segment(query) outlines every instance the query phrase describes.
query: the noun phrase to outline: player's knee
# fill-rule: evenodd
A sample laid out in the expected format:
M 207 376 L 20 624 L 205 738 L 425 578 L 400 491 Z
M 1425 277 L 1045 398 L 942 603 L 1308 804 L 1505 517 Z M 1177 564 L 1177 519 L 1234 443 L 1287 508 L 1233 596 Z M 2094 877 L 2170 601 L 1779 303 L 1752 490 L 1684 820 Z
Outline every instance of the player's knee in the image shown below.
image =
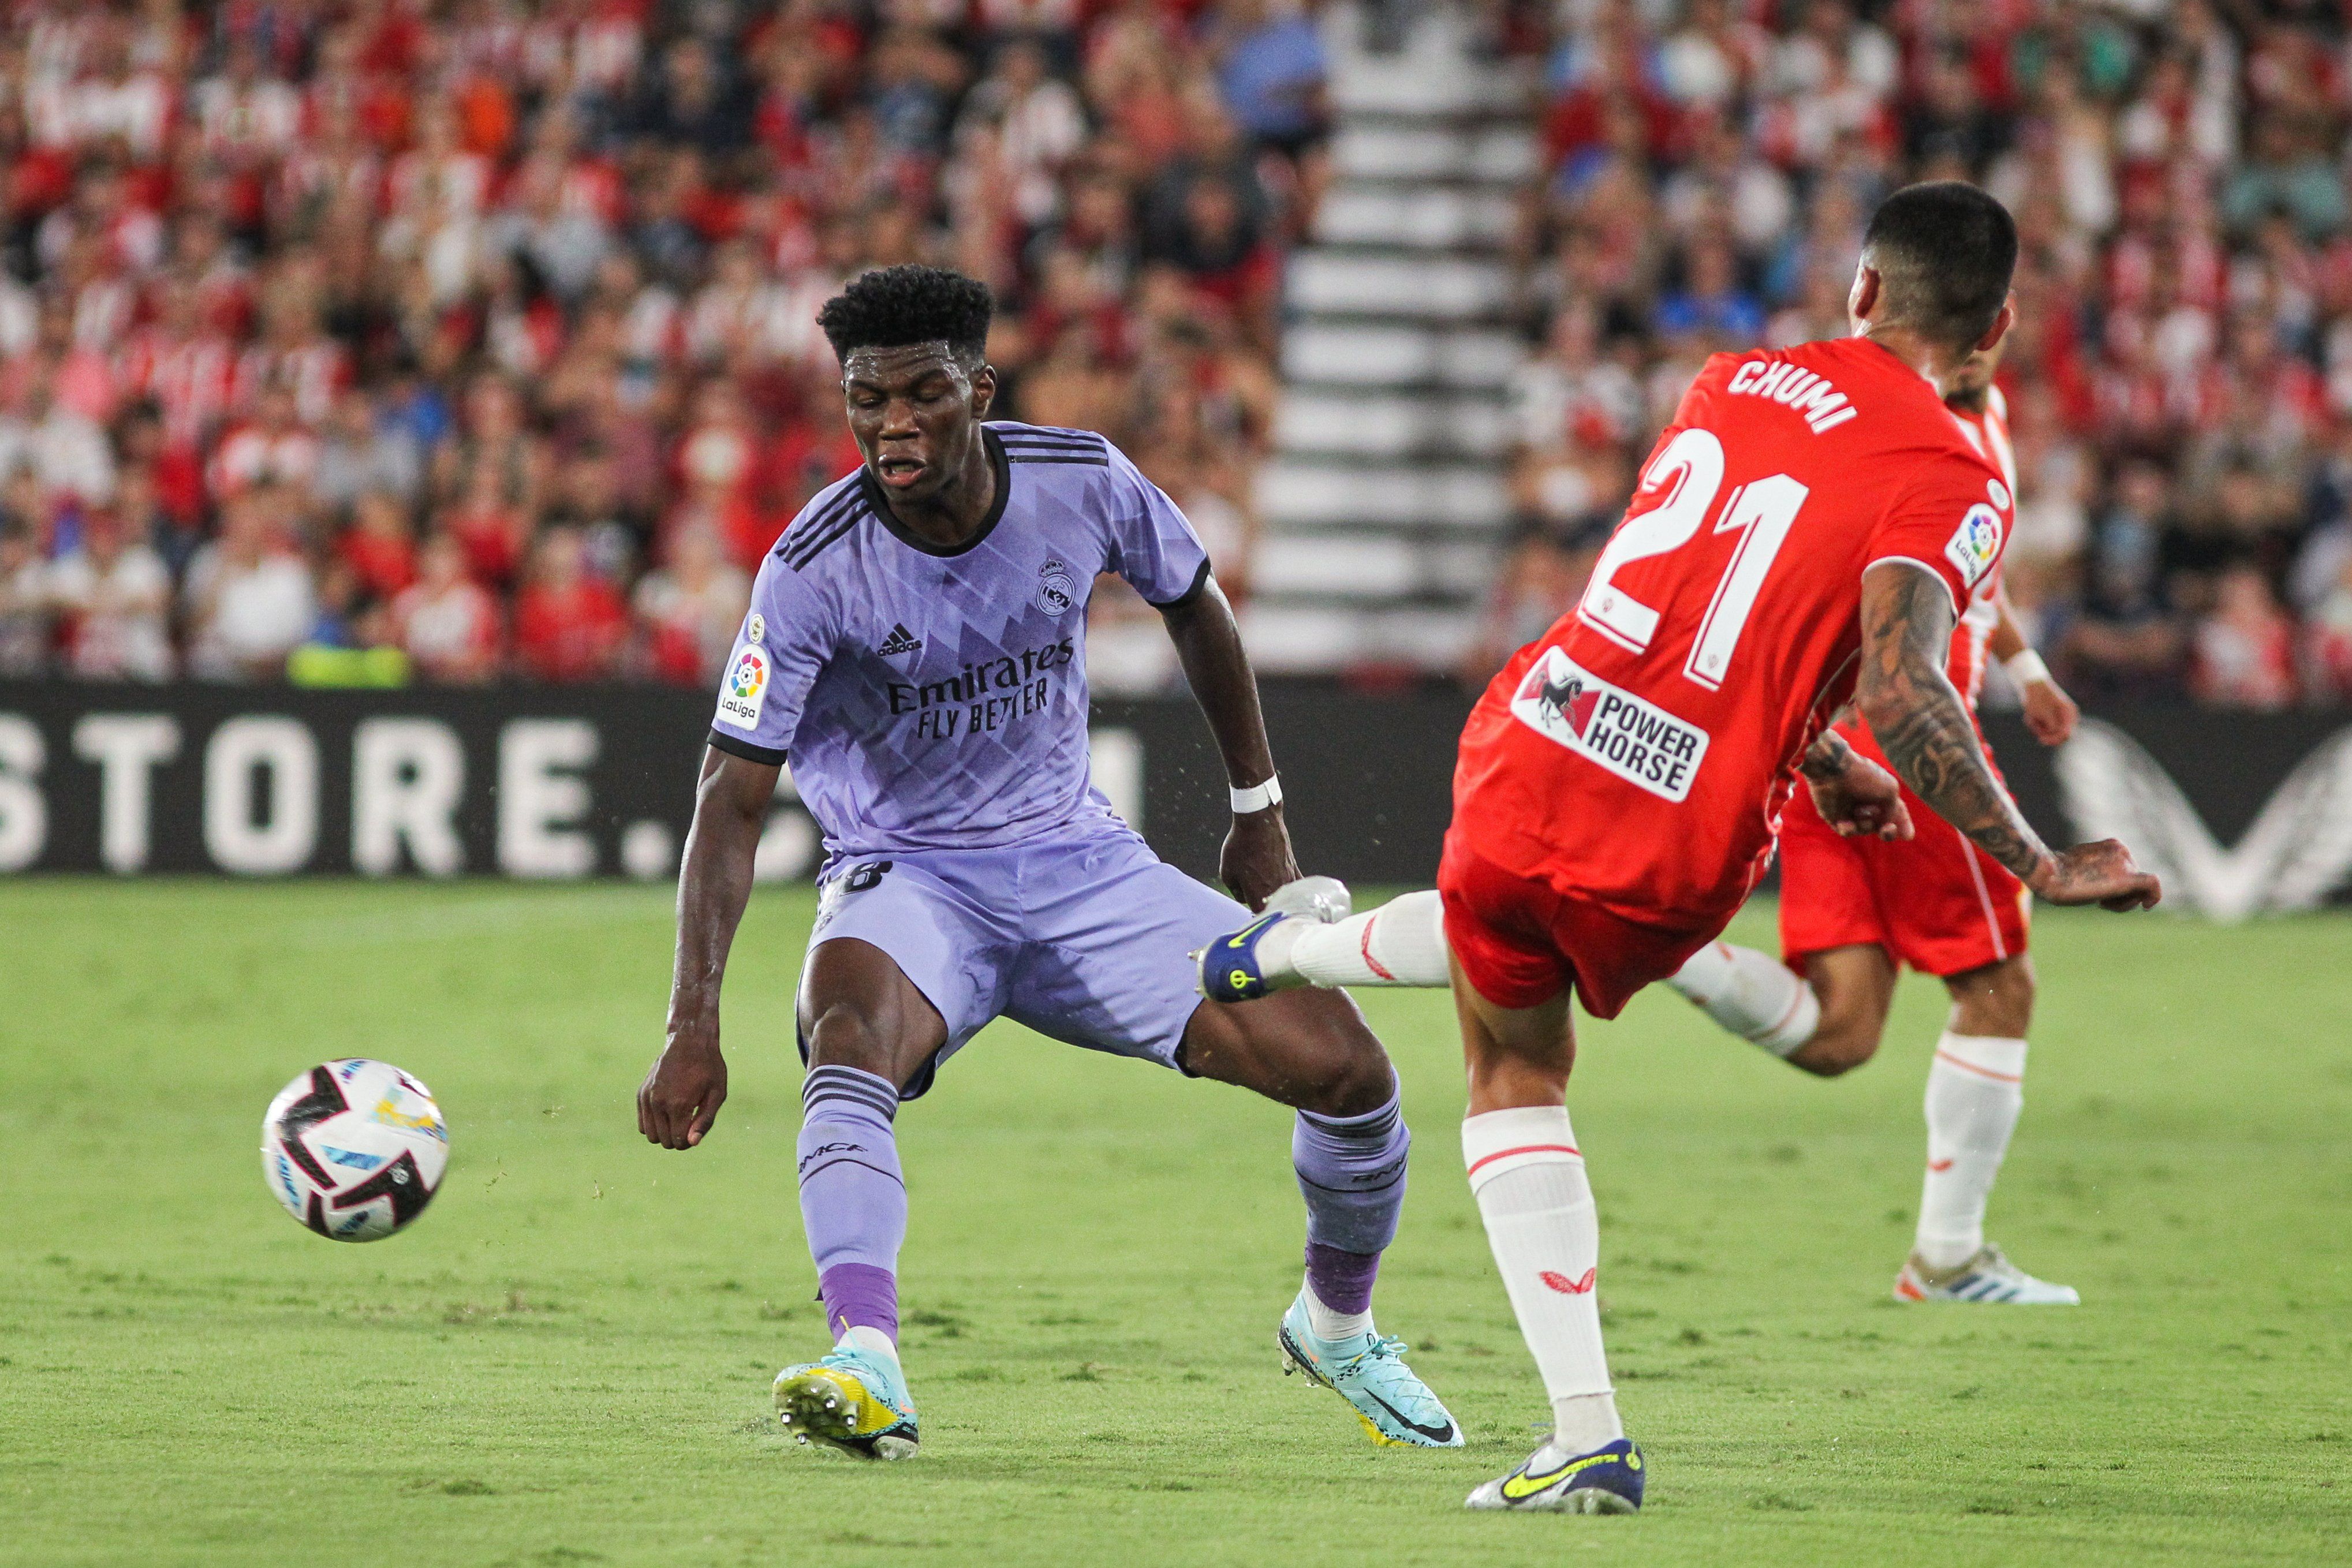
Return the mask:
M 818 1016 L 809 1032 L 809 1065 L 849 1067 L 896 1080 L 893 1042 L 865 1010 L 850 1003 L 835 1003 Z
M 1952 977 L 1948 983 L 1954 1003 L 1952 1027 L 1958 1034 L 1999 1038 L 2023 1038 L 2029 1030 L 2036 993 L 2035 979 L 2030 959 L 2022 953 L 2010 959 Z
M 1883 1020 L 1855 1011 L 1840 1016 L 1825 1014 L 1821 1026 L 1811 1040 L 1787 1058 L 1790 1064 L 1814 1075 L 1828 1078 L 1839 1077 L 1865 1064 L 1874 1057 L 1881 1039 Z
M 1397 1092 L 1396 1074 L 1384 1048 L 1350 1002 L 1342 1009 L 1336 1009 L 1323 1025 L 1324 1039 L 1315 1057 L 1314 1079 L 1302 1108 L 1320 1114 L 1343 1117 L 1367 1114 L 1385 1105 Z

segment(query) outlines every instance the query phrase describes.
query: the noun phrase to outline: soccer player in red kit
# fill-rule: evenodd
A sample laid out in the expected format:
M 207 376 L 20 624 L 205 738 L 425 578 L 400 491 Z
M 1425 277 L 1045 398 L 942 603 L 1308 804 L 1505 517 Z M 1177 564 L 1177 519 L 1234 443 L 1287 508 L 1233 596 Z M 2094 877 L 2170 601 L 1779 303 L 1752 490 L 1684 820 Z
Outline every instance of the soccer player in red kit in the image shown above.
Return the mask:
M 2143 908 L 2159 890 L 2113 840 L 2053 854 L 2025 822 L 1985 760 L 1969 712 L 1945 671 L 1960 610 L 1997 564 L 2012 521 L 2009 485 L 1943 407 L 1937 383 L 2006 333 L 2017 231 L 2001 205 L 1972 185 L 1938 182 L 1896 192 L 1873 216 L 1849 302 L 1854 338 L 1709 359 L 1663 435 L 1578 609 L 1513 658 L 1478 702 L 1463 735 L 1438 889 L 1470 1084 L 1464 1154 L 1495 1258 L 1553 1405 L 1554 1434 L 1521 1467 L 1471 1493 L 1472 1509 L 1630 1512 L 1641 1504 L 1645 1466 L 1620 1424 L 1602 1351 L 1597 1300 L 1598 1235 L 1591 1188 L 1563 1100 L 1574 1053 L 1570 994 L 1606 1019 L 1643 985 L 1673 974 L 1728 922 L 1768 861 L 1777 821 L 1801 774 L 1824 820 L 1845 830 L 1903 837 L 1913 828 L 1895 781 L 1829 728 L 1837 710 L 1855 700 L 1897 775 L 1931 808 L 2049 901 Z M 1205 950 L 1202 975 L 1213 995 L 1276 984 L 1258 951 L 1278 931 L 1292 948 L 1312 921 L 1276 911 Z
M 1926 813 L 1906 789 L 1916 836 L 1895 843 L 1839 834 L 1801 793 L 1784 812 L 1780 836 L 1782 961 L 1719 941 L 1698 951 L 1669 982 L 1727 1028 L 1809 1072 L 1834 1077 L 1869 1061 L 1880 1045 L 1900 964 L 1945 979 L 1954 1007 L 1929 1068 L 1925 1101 L 1928 1150 L 1915 1245 L 1894 1286 L 1898 1300 L 2074 1305 L 2077 1292 L 2028 1275 L 1983 1238 L 1985 1206 L 2018 1119 L 2036 974 L 2028 955 L 2030 895 L 2013 873 L 1948 825 Z M 2019 631 L 2000 592 L 1998 568 L 1978 584 L 1954 634 L 1948 676 L 1973 712 L 1990 657 L 1998 658 L 2020 691 L 2029 729 L 2048 745 L 2063 742 L 2079 713 Z M 2012 492 L 2018 483 L 2001 395 L 1992 384 L 1999 347 L 1971 356 L 1945 384 L 1945 400 L 1966 437 L 1997 465 Z M 1885 760 L 1867 729 L 1849 720 L 1838 731 L 1864 757 Z

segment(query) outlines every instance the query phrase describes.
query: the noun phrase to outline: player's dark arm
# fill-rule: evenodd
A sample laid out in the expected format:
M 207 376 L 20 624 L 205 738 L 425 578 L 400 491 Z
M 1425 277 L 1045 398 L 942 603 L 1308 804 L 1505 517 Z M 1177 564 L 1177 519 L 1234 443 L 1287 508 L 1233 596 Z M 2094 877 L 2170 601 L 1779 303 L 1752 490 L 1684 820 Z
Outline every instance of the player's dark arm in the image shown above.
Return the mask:
M 1255 682 L 1230 604 L 1213 577 L 1204 577 L 1194 594 L 1160 610 L 1189 685 L 1210 726 L 1232 786 L 1244 789 L 1267 782 L 1275 772 Z M 1235 897 L 1256 909 L 1278 887 L 1299 877 L 1279 803 L 1261 811 L 1236 815 L 1221 858 L 1220 876 Z
M 649 1140 L 670 1149 L 692 1148 L 708 1133 L 727 1094 L 727 1071 L 719 1044 L 719 997 L 727 957 L 751 890 L 756 850 L 772 806 L 780 768 L 713 749 L 707 750 L 681 869 L 677 911 L 677 933 L 664 1051 L 641 1086 L 638 1100 L 640 1130 Z
M 2116 910 L 2147 907 L 2160 896 L 2156 878 L 2138 871 L 2124 846 L 2111 839 L 2054 854 L 2042 842 L 1989 766 L 1968 710 L 1946 672 L 1956 617 L 1950 594 L 1941 578 L 1925 567 L 1900 560 L 1876 563 L 1864 574 L 1861 605 L 1863 643 L 1856 703 L 1897 775 L 1937 813 L 2045 900 L 2063 904 L 2098 902 Z

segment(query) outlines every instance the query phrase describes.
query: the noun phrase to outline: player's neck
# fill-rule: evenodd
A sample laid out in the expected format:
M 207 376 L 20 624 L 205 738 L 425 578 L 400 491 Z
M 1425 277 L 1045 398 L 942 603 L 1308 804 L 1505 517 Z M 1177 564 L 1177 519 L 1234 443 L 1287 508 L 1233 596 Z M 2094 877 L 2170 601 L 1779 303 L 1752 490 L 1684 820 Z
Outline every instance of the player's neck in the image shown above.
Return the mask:
M 1855 334 L 1887 351 L 1927 380 L 1939 388 L 1955 365 L 1948 350 L 1910 329 L 1902 326 L 1864 321 Z
M 925 544 L 942 550 L 954 550 L 969 542 L 984 528 L 992 514 L 999 480 L 982 433 L 975 426 L 966 457 L 951 479 L 930 495 L 916 500 L 902 500 L 890 495 L 887 488 L 877 486 L 886 505 L 901 528 Z

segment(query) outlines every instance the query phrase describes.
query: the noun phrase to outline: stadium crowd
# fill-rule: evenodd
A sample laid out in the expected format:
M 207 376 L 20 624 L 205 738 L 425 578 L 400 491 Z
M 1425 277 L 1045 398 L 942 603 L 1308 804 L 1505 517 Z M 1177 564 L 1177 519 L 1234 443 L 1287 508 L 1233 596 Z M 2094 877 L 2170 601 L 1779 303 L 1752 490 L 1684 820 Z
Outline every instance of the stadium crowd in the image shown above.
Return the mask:
M 762 551 L 809 493 L 852 464 L 814 307 L 858 268 L 912 258 L 961 266 L 998 289 L 1002 414 L 1108 432 L 1193 515 L 1231 591 L 1247 590 L 1251 478 L 1271 428 L 1281 267 L 1323 180 L 1323 56 L 1311 17 L 1278 0 L 237 0 L 36 3 L 10 10 L 0 45 L 0 674 L 340 680 L 713 679 Z M 1499 574 L 1480 656 L 1489 664 L 1572 602 L 1650 441 L 1705 353 L 1837 332 L 1861 226 L 1880 194 L 1915 177 L 1978 178 L 2021 216 L 2022 324 L 2004 371 L 2023 482 L 2009 589 L 2037 642 L 2086 697 L 2170 696 L 2254 708 L 2352 698 L 2352 50 L 2337 11 L 2315 1 L 1831 0 L 1494 0 L 1481 11 L 1495 52 L 1538 62 L 1542 155 L 1516 241 L 1535 354 L 1515 384 L 1512 489 L 1523 525 Z
M 1485 657 L 1538 628 L 1574 597 L 1654 435 L 1706 353 L 1840 333 L 1861 228 L 1880 195 L 1916 178 L 1969 177 L 2000 195 L 2021 219 L 2020 322 L 2002 373 L 2022 481 L 2007 586 L 2032 638 L 2085 698 L 2172 697 L 2253 709 L 2352 699 L 2352 232 L 2347 232 L 2352 49 L 2339 8 L 2313 0 L 1563 0 L 1558 11 L 1497 43 L 1543 61 L 1542 177 L 1526 191 L 1520 245 L 1530 323 L 1546 346 L 1517 379 L 1513 489 L 1523 535 L 1490 608 Z
M 955 265 L 991 282 L 1004 305 L 991 352 L 1008 385 L 999 413 L 1108 432 L 1200 521 L 1229 584 L 1246 580 L 1246 481 L 1270 425 L 1278 265 L 1317 180 L 1323 54 L 1309 23 L 1255 0 L 1083 7 L 1075 0 L 705 0 L 663 8 L 645 0 L 32 1 L 0 26 L 0 674 L 378 681 L 642 677 L 709 686 L 745 609 L 750 573 L 805 498 L 855 464 L 815 307 L 856 270 L 913 258 Z

